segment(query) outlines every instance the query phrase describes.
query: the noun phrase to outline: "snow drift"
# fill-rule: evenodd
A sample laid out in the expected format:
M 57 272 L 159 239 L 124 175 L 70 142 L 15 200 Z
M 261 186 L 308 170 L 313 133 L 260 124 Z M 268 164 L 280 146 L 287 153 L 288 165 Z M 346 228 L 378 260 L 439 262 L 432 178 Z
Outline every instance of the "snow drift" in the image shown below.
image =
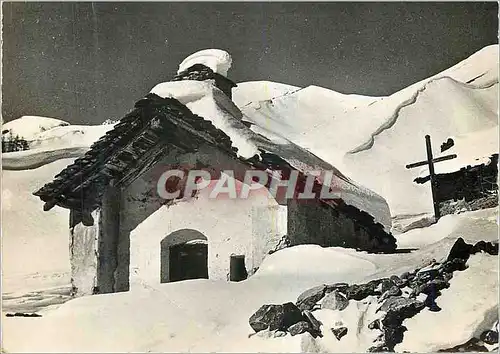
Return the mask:
M 69 301 L 55 310 L 42 312 L 43 317 L 31 319 L 9 318 L 4 320 L 4 345 L 7 350 L 18 352 L 88 352 L 95 351 L 150 352 L 199 351 L 222 352 L 300 352 L 322 347 L 329 352 L 355 351 L 372 340 L 371 333 L 361 332 L 358 338 L 338 342 L 331 337 L 311 343 L 307 335 L 292 337 L 268 338 L 257 335 L 247 338 L 252 331 L 248 324 L 248 318 L 261 304 L 294 301 L 303 290 L 319 284 L 339 282 L 358 283 L 422 267 L 432 260 L 445 258 L 458 235 L 465 235 L 468 241 L 497 240 L 496 209 L 457 215 L 448 215 L 432 227 L 420 230 L 419 241 L 423 247 L 411 254 L 376 255 L 339 248 L 322 249 L 316 246 L 299 246 L 277 252 L 267 258 L 259 271 L 252 277 L 240 283 L 216 282 L 208 280 L 194 280 L 164 284 L 131 292 L 84 297 Z M 465 341 L 481 327 L 482 319 L 497 301 L 495 294 L 497 271 L 493 265 L 495 257 L 480 254 L 471 258 L 470 268 L 454 277 L 452 286 L 441 294 L 440 304 L 451 308 L 445 312 L 455 316 L 457 333 L 449 340 L 444 336 L 430 335 L 420 339 L 419 333 L 430 333 L 431 328 L 448 327 L 448 318 L 440 313 L 428 313 L 424 310 L 406 323 L 409 329 L 401 346 L 410 351 L 428 351 L 447 348 L 451 344 Z M 327 323 L 340 320 L 347 324 L 357 323 L 366 306 L 353 301 L 352 307 L 332 317 L 327 312 L 320 319 Z M 480 283 L 481 297 L 485 302 L 476 302 L 476 291 L 468 291 L 471 277 Z M 364 320 L 368 321 L 373 314 L 365 313 Z M 454 311 L 459 306 L 460 312 Z
M 373 97 L 354 95 L 347 95 L 315 86 L 311 86 L 272 99 L 256 100 L 241 107 L 246 119 L 262 127 L 272 134 L 267 137 L 281 136 L 307 149 L 342 170 L 350 177 L 386 198 L 393 214 L 431 212 L 430 193 L 428 186 L 416 186 L 412 180 L 419 175 L 419 170 L 406 170 L 404 165 L 425 159 L 424 135 L 431 134 L 434 152 L 438 152 L 441 143 L 451 137 L 467 140 L 470 133 L 475 135 L 484 130 L 489 144 L 480 144 L 467 154 L 461 150 L 461 158 L 468 159 L 487 156 L 498 151 L 498 134 L 494 133 L 498 123 L 498 45 L 492 45 L 485 48 L 451 68 L 386 97 Z M 248 92 L 258 92 L 259 82 L 244 88 L 245 102 L 249 100 Z M 238 102 L 237 94 L 234 101 Z
M 368 213 L 388 231 L 390 227 L 390 213 L 386 202 L 380 196 L 345 176 L 341 171 L 287 139 L 281 138 L 272 140 L 257 133 L 265 129 L 255 131 L 247 127 L 242 121 L 243 115 L 236 105 L 221 91 L 214 86 L 210 81 L 197 81 L 187 80 L 175 82 L 166 82 L 156 85 L 150 92 L 164 98 L 173 97 L 185 105 L 194 113 L 212 122 L 216 128 L 221 129 L 230 137 L 233 147 L 238 149 L 237 153 L 240 157 L 247 159 L 260 155 L 262 150 L 277 155 L 296 169 L 305 173 L 316 171 L 332 171 L 333 175 L 331 186 L 346 203 Z M 262 128 L 258 124 L 256 128 Z
M 447 215 L 431 226 L 405 232 L 397 236 L 399 247 L 414 252 L 378 255 L 338 248 L 323 249 L 317 246 L 300 246 L 279 251 L 266 258 L 256 274 L 244 282 L 235 283 L 195 280 L 164 284 L 131 292 L 84 297 L 67 302 L 57 309 L 46 308 L 40 311 L 42 318 L 3 318 L 3 349 L 14 352 L 46 352 L 133 351 L 166 352 L 207 351 L 242 352 L 294 352 L 327 350 L 331 352 L 355 351 L 372 339 L 366 332 L 341 342 L 330 336 L 323 344 L 300 337 L 265 338 L 257 335 L 250 338 L 249 316 L 262 304 L 292 301 L 305 289 L 326 282 L 357 283 L 414 270 L 432 260 L 445 257 L 458 236 L 467 242 L 496 240 L 498 236 L 497 208 L 455 215 Z M 313 85 L 304 89 L 270 82 L 241 83 L 234 91 L 234 101 L 243 113 L 213 96 L 200 86 L 203 95 L 186 93 L 195 111 L 211 104 L 215 124 L 228 124 L 243 155 L 255 152 L 254 145 L 245 146 L 248 136 L 262 135 L 278 146 L 287 146 L 290 142 L 321 157 L 355 180 L 379 193 L 388 200 L 393 214 L 424 214 L 432 209 L 427 185 L 413 185 L 413 179 L 426 169 L 405 170 L 404 165 L 425 158 L 424 134 L 431 134 L 436 153 L 441 143 L 451 136 L 456 145 L 443 154 L 456 153 L 460 158 L 435 165 L 438 172 L 449 171 L 498 151 L 498 45 L 487 47 L 448 70 L 387 97 L 371 97 L 343 94 Z M 50 122 L 37 118 L 23 131 L 26 119 L 6 123 L 18 134 L 32 141 L 32 150 L 2 155 L 2 227 L 3 295 L 36 291 L 34 298 L 44 298 L 38 290 L 65 286 L 70 283 L 67 227 L 68 212 L 58 207 L 43 213 L 39 200 L 30 194 L 72 161 L 66 149 L 87 148 L 113 126 L 60 126 L 64 121 Z M 470 268 L 452 279 L 452 288 L 443 291 L 439 301 L 450 304 L 442 313 L 423 312 L 404 323 L 408 330 L 403 341 L 395 350 L 429 351 L 447 348 L 454 344 L 464 343 L 485 325 L 493 307 L 498 306 L 497 292 L 498 282 L 497 259 L 481 254 L 470 258 Z M 355 304 L 340 316 L 325 313 L 321 320 L 356 323 L 364 313 L 364 304 Z M 250 121 L 252 133 L 242 129 L 237 121 Z M 438 335 L 442 328 L 453 328 L 453 336 Z M 20 297 L 17 306 L 26 304 L 26 297 Z M 157 87 L 160 93 L 170 90 L 168 86 Z
M 82 156 L 87 151 L 89 147 L 109 130 L 113 128 L 112 124 L 90 126 L 71 125 L 63 126 L 58 125 L 51 128 L 47 128 L 42 131 L 32 134 L 29 143 L 30 149 L 23 151 L 4 153 L 2 155 L 2 168 L 5 170 L 22 170 L 35 169 L 44 165 L 61 159 L 74 158 Z M 42 126 L 44 121 L 32 118 L 32 123 L 36 126 Z M 10 122 L 15 126 L 24 122 L 23 117 Z
M 9 122 L 3 124 L 2 130 L 8 130 L 14 135 L 18 135 L 26 140 L 30 141 L 38 134 L 45 131 L 58 126 L 66 126 L 70 124 L 65 121 L 53 118 L 44 117 L 38 116 L 23 116 L 19 118 Z

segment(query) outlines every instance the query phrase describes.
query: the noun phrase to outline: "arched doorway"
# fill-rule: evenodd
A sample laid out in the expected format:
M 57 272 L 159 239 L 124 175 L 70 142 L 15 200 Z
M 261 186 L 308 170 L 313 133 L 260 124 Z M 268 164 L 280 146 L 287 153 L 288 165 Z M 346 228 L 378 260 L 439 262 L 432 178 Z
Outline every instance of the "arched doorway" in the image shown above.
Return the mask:
M 180 229 L 168 235 L 161 241 L 160 278 L 161 283 L 192 279 L 204 278 L 208 280 L 208 249 L 207 238 L 199 231 L 192 229 Z

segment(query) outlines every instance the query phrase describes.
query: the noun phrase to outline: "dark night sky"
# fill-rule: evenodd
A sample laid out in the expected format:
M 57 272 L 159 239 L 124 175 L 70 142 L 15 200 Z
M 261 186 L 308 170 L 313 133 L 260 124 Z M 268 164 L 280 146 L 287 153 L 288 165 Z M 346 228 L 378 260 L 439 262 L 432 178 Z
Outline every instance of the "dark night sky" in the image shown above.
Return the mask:
M 449 67 L 487 45 L 498 43 L 498 7 L 496 2 L 351 3 L 347 2 L 327 3 L 156 3 L 67 3 L 3 2 L 3 115 L 5 122 L 29 114 L 60 118 L 75 123 L 99 123 L 109 118 L 118 119 L 132 108 L 135 101 L 144 96 L 156 83 L 167 80 L 175 73 L 180 60 L 199 49 L 218 48 L 227 50 L 233 56 L 233 67 L 228 75 L 235 81 L 268 80 L 300 86 L 314 84 L 346 93 L 373 95 L 389 94 Z

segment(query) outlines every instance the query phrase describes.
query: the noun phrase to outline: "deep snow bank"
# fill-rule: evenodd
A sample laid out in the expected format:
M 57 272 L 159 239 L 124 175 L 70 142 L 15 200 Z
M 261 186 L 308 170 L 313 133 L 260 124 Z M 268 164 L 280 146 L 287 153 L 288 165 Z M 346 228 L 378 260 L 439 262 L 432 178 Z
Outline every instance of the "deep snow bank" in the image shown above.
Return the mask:
M 13 135 L 18 135 L 29 141 L 33 139 L 36 135 L 40 133 L 51 129 L 55 127 L 62 126 L 66 126 L 70 123 L 58 119 L 38 116 L 22 116 L 22 117 L 6 123 L 2 125 L 2 130 L 7 130 L 11 131 Z
M 246 82 L 238 83 L 232 92 L 234 102 L 240 109 L 252 102 L 264 101 L 273 99 L 282 96 L 290 94 L 301 89 L 301 88 L 295 86 L 284 84 L 268 81 L 250 81 Z
M 2 292 L 28 291 L 61 286 L 69 283 L 69 249 L 68 226 L 69 211 L 58 207 L 48 212 L 44 212 L 40 205 L 39 199 L 32 195 L 32 191 L 40 187 L 46 180 L 50 180 L 63 168 L 73 160 L 63 159 L 45 165 L 34 170 L 16 171 L 2 170 Z
M 497 110 L 498 100 L 498 85 L 485 88 L 474 88 L 446 78 L 431 82 L 421 93 L 413 104 L 401 108 L 393 122 L 374 136 L 372 142 L 362 146 L 356 153 L 345 154 L 343 166 L 350 176 L 387 198 L 393 215 L 428 212 L 432 210 L 432 200 L 429 185 L 417 185 L 413 180 L 421 174 L 428 172 L 426 168 L 405 169 L 408 163 L 426 160 L 425 135 L 430 134 L 434 155 L 440 156 L 440 145 L 450 137 L 455 137 L 457 146 L 442 154 L 457 152 L 458 159 L 435 164 L 438 172 L 463 167 L 477 158 L 488 157 L 498 151 L 498 114 Z M 477 143 L 472 147 L 469 143 Z
M 74 158 L 84 155 L 88 148 L 86 147 L 71 147 L 67 148 L 46 150 L 44 149 L 32 149 L 23 151 L 7 153 L 2 153 L 2 169 L 11 171 L 14 170 L 18 171 L 27 170 L 32 170 L 61 159 Z
M 280 302 L 298 296 L 303 289 L 327 278 L 339 280 L 347 278 L 359 280 L 372 268 L 371 264 L 356 256 L 342 255 L 344 250 L 328 250 L 329 263 L 323 264 L 324 272 L 322 279 L 312 272 L 305 274 L 293 271 L 278 277 L 264 274 L 240 283 L 231 283 L 223 281 L 196 280 L 162 284 L 156 287 L 122 293 L 84 297 L 69 301 L 56 310 L 34 319 L 16 318 L 5 319 L 4 348 L 18 352 L 38 352 L 136 351 L 171 352 L 202 351 L 235 352 L 242 351 L 300 352 L 300 343 L 292 341 L 270 341 L 248 336 L 251 332 L 247 320 L 255 306 L 264 301 Z M 297 261 L 315 258 L 320 252 L 318 246 L 298 246 L 294 252 Z M 267 268 L 287 268 L 280 262 L 284 259 L 277 252 L 266 260 Z M 341 255 L 343 263 L 334 267 L 337 254 Z M 31 340 L 25 339 L 28 332 Z
M 323 249 L 317 246 L 300 246 L 279 251 L 268 257 L 254 276 L 241 283 L 216 282 L 208 280 L 197 280 L 163 284 L 131 292 L 85 297 L 72 300 L 39 318 L 4 318 L 4 346 L 7 351 L 24 352 L 148 351 L 159 352 L 185 351 L 262 352 L 302 352 L 300 336 L 267 339 L 259 336 L 247 337 L 252 331 L 248 324 L 248 319 L 256 309 L 265 303 L 282 303 L 295 300 L 302 291 L 319 284 L 341 282 L 358 283 L 419 268 L 435 259 L 446 257 L 459 234 L 468 240 L 497 240 L 496 208 L 457 215 L 448 215 L 431 228 L 421 229 L 411 238 L 423 243 L 421 249 L 410 254 L 376 255 L 339 248 Z M 460 305 L 452 301 L 468 316 L 461 323 L 472 323 L 484 315 L 474 300 L 476 293 L 462 291 L 461 285 L 456 285 L 463 300 Z M 367 308 L 367 304 L 354 303 L 341 319 L 346 323 L 357 323 Z M 366 335 L 363 342 L 351 337 L 345 344 L 334 346 L 339 351 L 354 351 L 372 338 Z M 490 262 L 471 263 L 471 270 L 478 269 L 482 272 L 495 272 Z M 424 312 L 422 319 L 411 329 L 419 330 L 428 323 Z M 444 290 L 439 304 L 446 304 L 447 296 Z M 426 348 L 438 343 L 430 338 L 425 344 Z M 455 280 L 465 286 L 461 279 L 462 274 L 457 274 Z M 410 341 L 417 344 L 415 348 L 422 348 L 422 341 Z M 470 332 L 462 331 L 465 343 Z M 322 319 L 326 321 L 335 320 L 326 314 Z M 406 332 L 409 341 L 412 335 Z M 408 350 L 413 351 L 411 344 Z
M 25 170 L 34 169 L 55 161 L 62 159 L 80 157 L 87 151 L 89 147 L 109 130 L 113 128 L 114 124 L 105 124 L 107 125 L 87 126 L 75 125 L 57 126 L 32 135 L 30 142 L 29 140 L 30 150 L 7 153 L 2 153 L 2 168 L 5 170 Z
M 406 320 L 404 324 L 407 329 L 402 343 L 398 344 L 395 349 L 399 352 L 405 351 L 418 352 L 434 352 L 441 349 L 447 349 L 463 343 L 475 336 L 479 337 L 482 332 L 490 329 L 493 323 L 498 320 L 498 257 L 492 257 L 483 253 L 471 256 L 467 263 L 468 269 L 462 272 L 457 272 L 450 281 L 450 288 L 442 290 L 442 294 L 438 299 L 443 309 L 437 313 L 425 309 L 415 317 Z M 445 327 L 447 332 L 442 332 Z
M 432 212 L 429 187 L 416 185 L 412 181 L 423 169 L 406 170 L 405 165 L 425 158 L 424 135 L 431 134 L 435 155 L 439 152 L 440 145 L 450 137 L 466 140 L 472 135 L 479 136 L 484 129 L 487 141 L 477 145 L 466 154 L 462 149 L 458 152 L 463 156 L 454 165 L 473 159 L 491 154 L 498 137 L 493 132 L 498 125 L 498 45 L 493 45 L 485 48 L 451 68 L 386 97 L 373 97 L 341 94 L 337 92 L 312 86 L 270 100 L 253 102 L 245 105 L 242 109 L 246 119 L 266 129 L 262 132 L 271 140 L 276 136 L 281 136 L 307 149 L 342 170 L 350 177 L 388 199 L 392 215 Z M 452 161 L 443 163 L 452 166 Z M 252 88 L 257 91 L 257 83 Z

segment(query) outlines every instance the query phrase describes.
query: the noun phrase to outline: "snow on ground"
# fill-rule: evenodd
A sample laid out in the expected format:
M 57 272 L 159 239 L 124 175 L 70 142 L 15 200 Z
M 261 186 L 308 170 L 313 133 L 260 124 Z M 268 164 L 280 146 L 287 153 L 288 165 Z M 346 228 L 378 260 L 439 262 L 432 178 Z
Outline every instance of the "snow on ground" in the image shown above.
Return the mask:
M 54 149 L 33 149 L 22 151 L 11 152 L 2 154 L 2 169 L 13 171 L 32 170 L 61 159 L 65 159 L 83 156 L 88 149 L 88 147 L 68 147 L 70 148 Z
M 35 116 L 23 116 L 7 123 L 2 124 L 2 131 L 7 130 L 11 131 L 14 136 L 18 135 L 26 140 L 31 140 L 38 134 L 47 130 L 60 126 L 66 126 L 70 123 L 58 119 L 45 117 Z
M 443 309 L 439 312 L 431 312 L 426 308 L 415 317 L 405 320 L 403 324 L 407 329 L 402 343 L 398 344 L 394 350 L 400 352 L 404 351 L 419 352 L 435 352 L 440 349 L 450 348 L 464 343 L 472 337 L 478 338 L 483 331 L 489 330 L 498 319 L 498 258 L 482 253 L 471 256 L 467 263 L 469 268 L 462 272 L 456 272 L 450 282 L 450 288 L 442 290 L 442 295 L 435 300 Z
M 35 170 L 15 171 L 2 170 L 2 281 L 2 292 L 7 293 L 23 291 L 31 291 L 62 286 L 69 284 L 69 246 L 68 225 L 69 211 L 58 207 L 48 212 L 44 212 L 39 199 L 31 194 L 47 181 L 52 179 L 56 173 L 73 161 L 69 159 L 63 159 L 43 166 Z
M 324 309 L 314 311 L 314 315 L 321 323 L 325 324 L 322 338 L 313 339 L 312 336 L 304 335 L 302 338 L 301 348 L 303 352 L 330 353 L 359 353 L 366 352 L 366 349 L 372 346 L 380 332 L 369 329 L 366 324 L 373 322 L 376 318 L 380 317 L 380 313 L 376 315 L 377 301 L 376 297 L 370 296 L 361 301 L 349 301 L 349 305 L 342 311 L 335 311 Z M 327 325 L 332 326 L 336 323 L 348 328 L 347 334 L 339 341 L 331 331 L 325 328 Z
M 438 155 L 442 143 L 452 136 L 462 136 L 462 141 L 477 141 L 473 136 L 488 137 L 487 143 L 477 145 L 474 150 L 462 152 L 460 162 L 469 162 L 471 158 L 489 156 L 498 150 L 495 141 L 499 139 L 492 133 L 498 129 L 497 113 L 498 97 L 498 85 L 483 89 L 472 88 L 448 79 L 441 79 L 428 85 L 426 90 L 421 93 L 415 103 L 402 109 L 394 125 L 377 135 L 372 146 L 353 154 L 347 154 L 344 159 L 344 168 L 351 177 L 388 199 L 392 215 L 411 213 L 430 212 L 432 208 L 430 188 L 428 184 L 420 185 L 412 182 L 425 168 L 406 169 L 406 164 L 426 160 L 425 134 L 430 134 L 434 153 Z M 450 164 L 457 167 L 457 163 L 450 159 Z M 445 162 L 436 163 L 438 170 L 440 164 Z
M 253 332 L 248 324 L 249 316 L 263 304 L 293 301 L 305 289 L 323 283 L 345 282 L 354 283 L 415 269 L 435 259 L 446 257 L 456 238 L 462 236 L 467 241 L 497 239 L 496 208 L 445 217 L 432 227 L 418 230 L 411 238 L 422 247 L 414 252 L 385 255 L 375 255 L 342 248 L 323 248 L 311 245 L 299 246 L 279 251 L 266 258 L 259 271 L 247 280 L 239 283 L 205 280 L 194 280 L 164 284 L 124 293 L 90 296 L 68 301 L 55 310 L 46 311 L 42 318 L 4 318 L 4 347 L 7 351 L 24 352 L 87 352 L 91 351 L 154 352 L 216 351 L 221 352 L 299 352 L 324 347 L 336 352 L 354 351 L 369 342 L 373 333 L 361 333 L 351 338 L 346 336 L 340 343 L 328 334 L 320 341 L 311 342 L 306 336 L 270 338 L 261 335 L 247 336 Z M 497 300 L 492 287 L 497 285 L 496 256 L 472 256 L 470 270 L 457 274 L 452 281 L 452 285 L 438 300 L 440 305 L 462 325 L 456 324 L 460 330 L 452 342 L 465 342 L 475 332 L 474 328 Z M 444 347 L 442 336 L 429 336 L 425 339 L 418 339 L 422 329 L 435 319 L 444 326 L 445 317 L 439 313 L 428 314 L 424 311 L 406 324 L 415 335 L 407 333 L 406 348 L 412 351 L 421 348 Z M 341 320 L 351 328 L 363 313 L 366 319 L 374 317 L 368 303 L 352 302 L 349 308 L 340 314 L 326 311 L 318 312 L 318 318 L 328 324 L 332 320 Z M 473 293 L 467 285 L 471 278 L 478 279 L 470 286 L 478 285 Z M 474 300 L 479 296 L 485 300 L 483 306 Z M 406 245 L 417 246 L 408 239 Z M 468 323 L 472 326 L 468 331 L 464 329 Z
M 499 152 L 499 145 L 498 126 L 494 127 L 467 134 L 451 137 L 454 141 L 454 146 L 443 152 L 435 155 L 435 157 L 444 156 L 451 154 L 456 154 L 457 158 L 450 160 L 440 162 L 435 165 L 435 173 L 448 173 L 456 171 L 468 165 L 473 166 L 485 163 L 489 163 L 491 155 Z M 428 175 L 428 168 L 423 168 L 420 172 L 419 176 L 424 176 Z
M 87 147 L 113 126 L 82 127 L 72 126 L 55 127 L 42 133 L 40 127 L 33 130 L 33 150 L 7 154 L 2 157 L 2 246 L 4 310 L 40 311 L 42 318 L 3 318 L 3 348 L 12 352 L 55 352 L 121 351 L 182 352 L 190 351 L 261 352 L 300 352 L 304 350 L 355 351 L 371 340 L 370 333 L 362 333 L 356 338 L 349 334 L 339 342 L 328 333 L 321 341 L 309 341 L 303 337 L 266 338 L 260 335 L 247 337 L 252 332 L 247 320 L 262 304 L 292 302 L 305 289 L 323 283 L 345 282 L 356 283 L 414 270 L 433 259 L 440 260 L 445 257 L 458 236 L 471 243 L 498 239 L 498 208 L 445 216 L 432 225 L 424 220 L 432 209 L 429 187 L 411 182 L 423 169 L 405 170 L 404 165 L 425 158 L 424 134 L 432 134 L 434 152 L 449 136 L 454 138 L 456 146 L 444 153 L 458 153 L 461 163 L 490 155 L 499 140 L 493 132 L 497 129 L 498 46 L 490 46 L 448 70 L 388 97 L 369 97 L 343 94 L 313 86 L 303 89 L 267 82 L 242 83 L 235 91 L 234 99 L 245 115 L 219 99 L 214 112 L 229 112 L 233 120 L 243 119 L 254 122 L 253 131 L 266 136 L 285 150 L 290 140 L 322 157 L 348 175 L 387 198 L 400 232 L 419 224 L 424 227 L 397 234 L 400 254 L 376 255 L 347 249 L 300 246 L 279 251 L 266 258 L 256 274 L 240 283 L 206 280 L 193 280 L 159 285 L 124 293 L 84 297 L 68 301 L 69 269 L 68 240 L 68 212 L 57 207 L 44 213 L 40 201 L 30 194 L 72 161 L 67 154 L 70 148 Z M 405 322 L 409 330 L 398 350 L 429 351 L 465 342 L 488 322 L 491 307 L 498 305 L 496 289 L 498 285 L 497 257 L 476 254 L 469 261 L 469 269 L 454 276 L 450 286 L 437 300 L 444 311 L 437 313 L 424 312 Z M 340 319 L 350 327 L 366 313 L 368 304 L 353 302 Z M 327 323 L 339 314 L 323 311 L 317 315 Z M 457 333 L 452 337 L 437 335 L 452 324 Z M 190 101 L 199 101 L 202 97 L 196 93 L 185 91 Z M 35 168 L 31 170 L 8 171 L 6 165 L 14 169 Z
M 43 124 L 45 121 L 43 117 L 32 117 L 28 122 L 23 117 L 10 122 L 14 127 L 28 125 L 30 126 L 24 130 L 37 130 L 32 127 L 45 126 L 44 130 L 31 134 L 29 140 L 30 150 L 5 153 L 2 154 L 2 170 L 28 170 L 37 168 L 61 159 L 75 158 L 84 155 L 90 146 L 108 131 L 113 128 L 114 124 L 98 125 L 94 126 L 72 125 L 58 126 L 51 127 Z
M 237 83 L 237 87 L 233 88 L 232 94 L 232 98 L 236 105 L 241 109 L 252 102 L 271 100 L 278 97 L 290 94 L 302 88 L 300 88 L 295 86 L 267 81 L 252 81 L 248 82 Z
M 462 154 L 461 162 L 490 155 L 493 147 L 498 141 L 497 135 L 492 133 L 498 126 L 498 45 L 492 45 L 485 48 L 451 68 L 386 97 L 373 97 L 343 94 L 330 90 L 313 86 L 267 101 L 255 101 L 242 108 L 246 120 L 253 122 L 271 133 L 288 139 L 312 152 L 343 171 L 346 175 L 376 192 L 388 200 L 392 215 L 425 213 L 431 211 L 430 190 L 427 185 L 416 185 L 413 181 L 422 169 L 405 170 L 407 164 L 425 159 L 426 155 L 424 136 L 430 133 L 435 154 L 439 152 L 440 145 L 450 137 L 457 137 L 457 142 L 487 137 L 487 143 L 481 143 L 467 153 L 462 148 L 458 153 Z M 253 90 L 258 91 L 257 84 L 252 84 Z M 453 164 L 452 160 L 442 164 Z
M 90 126 L 80 125 L 73 125 L 61 127 L 56 127 L 47 131 L 45 131 L 35 136 L 30 142 L 30 148 L 35 149 L 59 149 L 71 147 L 89 147 L 102 136 L 114 127 L 114 124 L 105 124 L 101 125 Z
M 62 351 L 66 352 L 107 351 L 151 351 L 155 352 L 190 351 L 274 351 L 300 351 L 300 343 L 289 338 L 278 340 L 265 340 L 257 336 L 247 338 L 252 331 L 248 324 L 248 318 L 261 304 L 270 302 L 279 303 L 295 299 L 304 289 L 327 279 L 328 269 L 331 269 L 329 279 L 336 281 L 343 279 L 359 279 L 374 266 L 358 257 L 343 255 L 344 250 L 328 250 L 327 264 L 323 263 L 325 270 L 322 280 L 314 271 L 302 273 L 292 269 L 289 273 L 278 276 L 264 274 L 240 283 L 231 283 L 223 281 L 197 280 L 163 284 L 153 288 L 118 294 L 93 296 L 72 300 L 41 318 L 30 319 L 4 318 L 4 347 L 8 350 L 25 352 Z M 295 249 L 283 250 L 293 254 L 297 263 L 303 264 L 321 254 L 318 246 L 300 246 Z M 279 251 L 267 259 L 265 269 L 282 268 L 280 260 L 290 259 L 281 255 Z M 337 252 L 343 261 L 340 265 L 336 259 Z M 26 332 L 34 336 L 26 342 Z

